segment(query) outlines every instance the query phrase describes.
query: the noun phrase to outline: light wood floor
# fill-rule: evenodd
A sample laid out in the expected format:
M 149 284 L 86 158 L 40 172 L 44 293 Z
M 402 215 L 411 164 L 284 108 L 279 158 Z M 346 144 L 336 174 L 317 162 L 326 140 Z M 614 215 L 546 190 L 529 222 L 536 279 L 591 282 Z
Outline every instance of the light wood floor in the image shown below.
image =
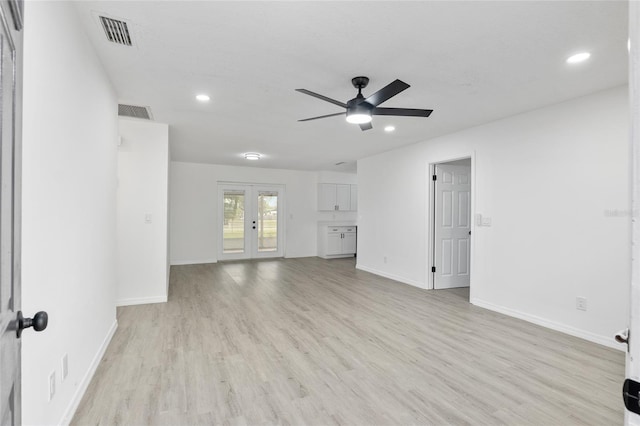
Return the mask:
M 172 267 L 169 303 L 118 308 L 119 327 L 76 414 L 72 424 L 185 424 L 393 425 L 408 424 L 618 425 L 623 423 L 621 387 L 624 376 L 623 353 L 470 305 L 467 290 L 425 291 L 354 269 L 354 259 L 323 260 L 316 258 L 240 262 Z

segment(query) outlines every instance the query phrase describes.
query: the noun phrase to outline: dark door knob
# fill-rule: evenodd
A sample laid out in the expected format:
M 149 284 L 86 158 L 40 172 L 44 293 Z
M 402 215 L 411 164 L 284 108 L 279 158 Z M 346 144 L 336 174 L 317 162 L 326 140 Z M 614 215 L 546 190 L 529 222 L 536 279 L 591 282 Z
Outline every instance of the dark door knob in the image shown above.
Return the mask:
M 45 330 L 48 324 L 48 316 L 47 312 L 41 311 L 36 313 L 33 318 L 25 318 L 20 310 L 17 314 L 17 337 L 20 338 L 23 330 L 26 328 L 33 327 L 35 331 L 41 331 Z

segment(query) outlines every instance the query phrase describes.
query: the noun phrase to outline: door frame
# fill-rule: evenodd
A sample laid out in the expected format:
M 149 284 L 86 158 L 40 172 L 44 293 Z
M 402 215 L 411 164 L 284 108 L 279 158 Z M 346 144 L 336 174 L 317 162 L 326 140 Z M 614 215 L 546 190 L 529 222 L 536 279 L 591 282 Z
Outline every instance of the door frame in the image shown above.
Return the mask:
M 427 278 L 425 281 L 426 289 L 432 290 L 435 289 L 434 275 L 431 271 L 433 264 L 435 253 L 434 247 L 435 241 L 435 200 L 436 194 L 434 188 L 432 177 L 435 172 L 435 166 L 438 164 L 467 159 L 471 159 L 471 193 L 470 208 L 472 237 L 470 243 L 470 278 L 469 282 L 470 292 L 470 300 L 473 299 L 474 286 L 473 286 L 475 250 L 475 239 L 474 235 L 476 232 L 475 220 L 476 214 L 475 204 L 476 182 L 476 164 L 475 151 L 471 150 L 452 154 L 446 154 L 429 156 L 427 162 L 425 179 L 427 183 L 426 196 L 427 201 L 426 229 L 428 229 L 426 245 L 427 245 L 427 256 L 425 264 L 425 273 Z
M 243 260 L 277 258 L 286 257 L 286 231 L 285 227 L 286 221 L 286 186 L 283 184 L 276 184 L 243 182 L 217 181 L 216 209 L 217 221 L 216 230 L 217 260 L 222 261 Z M 251 187 L 252 196 L 254 188 L 277 189 L 279 198 L 278 203 L 279 207 L 278 224 L 278 242 L 282 252 L 272 257 L 268 252 L 260 256 L 253 246 L 254 241 L 252 241 L 249 254 L 240 256 L 226 255 L 223 252 L 223 237 L 222 230 L 224 218 L 223 210 L 223 200 L 224 188 L 233 186 L 244 187 Z M 246 224 L 245 218 L 245 236 L 249 228 Z
M 631 218 L 631 251 L 631 279 L 629 291 L 629 335 L 625 369 L 625 377 L 640 381 L 640 329 L 640 251 L 638 244 L 640 240 L 640 224 L 637 217 L 640 207 L 640 119 L 639 115 L 640 111 L 640 17 L 640 4 L 632 1 L 629 5 L 629 38 L 630 42 L 629 57 L 629 96 L 630 118 L 630 150 Z M 640 415 L 631 412 L 624 408 L 624 425 L 640 426 Z

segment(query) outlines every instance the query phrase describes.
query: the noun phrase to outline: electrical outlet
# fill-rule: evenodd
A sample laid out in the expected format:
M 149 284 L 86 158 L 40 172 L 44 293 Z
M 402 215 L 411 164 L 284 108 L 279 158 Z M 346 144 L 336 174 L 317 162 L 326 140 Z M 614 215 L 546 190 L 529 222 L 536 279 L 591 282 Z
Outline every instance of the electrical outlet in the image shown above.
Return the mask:
M 65 354 L 62 359 L 62 376 L 61 380 L 64 381 L 68 375 L 68 354 Z
M 49 374 L 49 401 L 51 401 L 55 394 L 56 390 L 56 377 L 55 370 Z
M 584 297 L 577 297 L 576 300 L 576 309 L 584 311 L 587 311 L 587 299 Z
M 387 256 L 384 256 L 383 261 L 386 265 L 387 262 Z

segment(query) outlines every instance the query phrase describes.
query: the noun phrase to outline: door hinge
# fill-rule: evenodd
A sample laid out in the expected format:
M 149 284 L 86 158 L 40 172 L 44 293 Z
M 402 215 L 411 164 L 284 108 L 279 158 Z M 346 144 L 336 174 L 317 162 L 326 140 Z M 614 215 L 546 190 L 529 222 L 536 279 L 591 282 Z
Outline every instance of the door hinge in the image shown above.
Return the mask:
M 434 174 L 432 177 L 432 180 L 435 181 L 437 180 L 437 175 Z
M 637 382 L 631 379 L 626 379 L 623 386 L 623 399 L 625 406 L 628 410 L 637 414 L 640 414 L 640 383 Z
M 437 272 L 436 271 L 436 267 L 434 266 L 432 266 L 431 271 L 433 273 Z

